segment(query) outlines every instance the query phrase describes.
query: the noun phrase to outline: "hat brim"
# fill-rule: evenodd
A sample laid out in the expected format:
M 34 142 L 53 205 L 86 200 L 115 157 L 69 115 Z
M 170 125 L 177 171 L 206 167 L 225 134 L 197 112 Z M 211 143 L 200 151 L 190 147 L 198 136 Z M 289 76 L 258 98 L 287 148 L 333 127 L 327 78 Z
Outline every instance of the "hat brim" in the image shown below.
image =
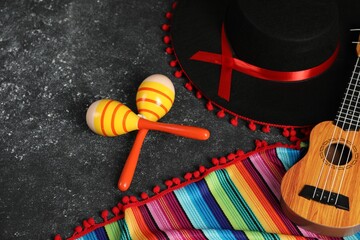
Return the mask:
M 231 92 L 231 99 L 228 101 L 218 96 L 218 88 L 221 66 L 204 62 L 191 60 L 191 56 L 200 51 L 204 51 L 221 54 L 221 28 L 225 15 L 228 1 L 210 1 L 202 0 L 192 1 L 180 0 L 174 12 L 171 28 L 171 35 L 174 52 L 183 72 L 190 81 L 202 94 L 206 98 L 216 105 L 230 113 L 244 119 L 250 120 L 260 123 L 278 126 L 310 126 L 322 121 L 334 119 L 355 61 L 354 46 L 351 42 L 349 29 L 352 25 L 359 24 L 359 19 L 356 19 L 356 10 L 360 10 L 360 1 L 339 1 L 340 17 L 340 47 L 338 56 L 330 68 L 320 75 L 303 81 L 291 82 L 279 82 L 259 79 L 236 71 L 232 71 Z

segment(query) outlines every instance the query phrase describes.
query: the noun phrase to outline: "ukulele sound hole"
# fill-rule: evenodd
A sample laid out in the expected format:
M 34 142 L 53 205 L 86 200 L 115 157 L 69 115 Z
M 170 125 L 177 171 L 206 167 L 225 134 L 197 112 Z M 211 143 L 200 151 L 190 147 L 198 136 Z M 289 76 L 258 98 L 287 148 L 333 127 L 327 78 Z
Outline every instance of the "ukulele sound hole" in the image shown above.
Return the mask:
M 346 164 L 352 159 L 352 155 L 351 151 L 349 147 L 343 144 L 339 143 L 337 144 L 335 143 L 328 146 L 325 151 L 326 160 L 331 164 L 341 166 Z

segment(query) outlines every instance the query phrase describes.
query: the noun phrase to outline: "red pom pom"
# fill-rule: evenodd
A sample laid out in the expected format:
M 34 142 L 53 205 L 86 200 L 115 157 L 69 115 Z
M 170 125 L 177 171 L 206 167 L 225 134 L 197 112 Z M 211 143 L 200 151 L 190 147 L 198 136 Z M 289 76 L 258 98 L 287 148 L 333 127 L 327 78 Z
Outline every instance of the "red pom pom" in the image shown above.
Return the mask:
M 177 60 L 173 60 L 171 61 L 170 61 L 169 65 L 172 67 L 176 67 L 177 65 Z
M 159 187 L 158 185 L 154 187 L 153 190 L 154 193 L 157 194 L 160 192 L 160 185 Z
M 180 70 L 176 71 L 175 70 L 174 76 L 177 78 L 181 78 L 182 76 L 182 71 L 178 71 Z
M 193 174 L 193 175 L 195 178 L 199 178 L 201 174 L 200 173 L 199 171 L 195 171 Z
M 171 40 L 169 36 L 164 36 L 163 38 L 163 42 L 166 44 L 169 44 Z
M 123 204 L 122 203 L 118 203 L 117 206 L 121 212 L 123 209 Z
M 179 185 L 181 182 L 180 178 L 173 178 L 172 181 L 177 185 Z
M 85 229 L 89 228 L 92 226 L 86 221 L 88 220 L 83 220 L 83 225 Z
M 265 125 L 264 127 L 263 125 L 262 131 L 265 133 L 269 133 L 270 131 L 270 126 L 269 125 Z
M 74 230 L 75 230 L 75 233 L 81 233 L 83 229 L 81 226 L 76 226 Z
M 200 166 L 199 169 L 200 173 L 202 173 L 206 172 L 206 168 L 204 166 Z
M 259 140 L 255 140 L 256 149 L 257 148 L 263 147 L 262 146 L 262 142 Z
M 238 117 L 237 116 L 233 118 L 230 120 L 230 123 L 234 126 L 238 126 Z
M 124 196 L 122 199 L 122 203 L 124 204 L 128 204 L 130 200 L 129 196 Z
M 244 151 L 240 150 L 237 150 L 236 155 L 241 156 L 245 154 Z
M 165 50 L 167 54 L 173 54 L 173 49 L 171 47 L 167 47 Z
M 171 19 L 172 17 L 172 13 L 171 12 L 167 12 L 165 16 L 167 19 Z
M 169 31 L 170 29 L 170 25 L 168 24 L 163 24 L 162 27 L 161 27 L 163 31 Z
M 197 91 L 196 94 L 196 98 L 201 99 L 202 97 L 202 96 L 201 92 Z
M 90 218 L 87 220 L 90 225 L 93 226 L 96 224 L 94 218 Z
M 109 211 L 108 210 L 105 210 L 101 212 L 101 216 L 105 222 L 106 220 L 107 222 Z
M 212 158 L 212 160 L 211 160 L 213 165 L 215 165 L 215 166 L 219 165 L 219 160 L 216 158 Z
M 282 133 L 283 136 L 285 137 L 289 137 L 290 135 L 290 133 L 287 128 L 284 128 L 283 132 Z
M 226 117 L 225 116 L 225 114 L 224 110 L 221 110 L 217 113 L 217 117 L 222 118 Z
M 142 192 L 140 196 L 140 197 L 144 200 L 149 198 L 148 194 L 146 192 Z
M 170 188 L 173 184 L 174 183 L 170 180 L 166 180 L 165 183 L 165 185 L 168 187 L 166 188 Z
M 292 128 L 290 132 L 290 136 L 296 136 L 296 130 Z
M 193 89 L 193 85 L 192 87 L 191 82 L 190 84 L 189 82 L 185 84 L 185 88 L 190 91 L 194 90 Z
M 175 9 L 177 6 L 177 1 L 176 1 L 172 3 L 172 9 Z
M 250 122 L 248 126 L 251 131 L 255 131 L 256 130 L 256 126 L 254 122 Z
M 112 208 L 112 213 L 116 216 L 118 216 L 120 212 L 120 209 L 119 208 L 115 206 L 115 207 Z
M 192 174 L 191 173 L 187 173 L 184 175 L 184 179 L 188 180 L 187 181 L 191 179 L 192 178 Z
M 214 108 L 211 102 L 212 101 L 208 101 L 206 104 L 206 106 L 207 110 L 212 111 Z
M 133 204 L 134 203 L 138 202 L 137 198 L 134 196 L 130 196 L 130 200 Z
M 57 234 L 54 238 L 54 240 L 62 240 L 61 236 L 59 235 L 61 234 Z
M 295 136 L 291 136 L 290 139 L 291 142 L 295 142 L 299 140 L 299 138 Z
M 236 156 L 234 153 L 230 153 L 229 155 L 228 153 L 227 159 L 230 160 L 234 160 Z
M 221 157 L 220 160 L 220 164 L 225 164 L 227 161 L 228 160 L 224 157 Z

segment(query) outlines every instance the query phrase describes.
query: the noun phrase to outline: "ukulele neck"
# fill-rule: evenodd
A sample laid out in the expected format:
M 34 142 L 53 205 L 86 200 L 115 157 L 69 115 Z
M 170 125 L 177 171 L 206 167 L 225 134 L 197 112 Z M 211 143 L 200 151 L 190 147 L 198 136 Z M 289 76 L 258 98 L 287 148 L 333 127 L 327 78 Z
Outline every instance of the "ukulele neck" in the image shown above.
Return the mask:
M 345 95 L 339 109 L 335 119 L 335 124 L 342 129 L 347 130 L 358 131 L 360 128 L 360 57 L 358 56 L 354 69 L 350 78 L 350 81 L 346 90 Z

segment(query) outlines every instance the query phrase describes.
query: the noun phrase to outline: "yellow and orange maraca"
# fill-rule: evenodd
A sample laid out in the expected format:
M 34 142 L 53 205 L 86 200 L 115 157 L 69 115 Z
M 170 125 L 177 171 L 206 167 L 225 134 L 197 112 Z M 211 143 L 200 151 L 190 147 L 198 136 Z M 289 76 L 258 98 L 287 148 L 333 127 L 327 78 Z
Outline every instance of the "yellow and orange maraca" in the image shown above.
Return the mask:
M 136 105 L 140 116 L 151 121 L 157 121 L 169 111 L 173 104 L 175 96 L 175 89 L 170 79 L 163 75 L 159 74 L 155 74 L 146 78 L 139 86 L 136 97 Z M 140 129 L 137 134 L 133 146 L 125 163 L 118 182 L 118 187 L 120 191 L 125 191 L 129 188 L 133 178 L 137 164 L 143 142 L 148 131 L 147 129 Z
M 99 135 L 112 137 L 136 130 L 144 130 L 139 137 L 140 145 L 138 151 L 141 147 L 142 142 L 148 130 L 157 130 L 199 140 L 205 140 L 209 138 L 210 134 L 208 130 L 201 128 L 180 125 L 155 122 L 167 113 L 173 104 L 174 96 L 174 91 L 172 85 L 167 84 L 167 77 L 159 74 L 151 76 L 145 80 L 139 88 L 137 96 L 137 106 L 140 116 L 137 115 L 126 106 L 118 101 L 107 99 L 99 100 L 90 105 L 86 115 L 86 120 L 90 129 Z M 119 189 L 123 191 L 128 188 L 132 178 L 132 175 L 129 183 L 121 184 L 121 177 L 119 181 Z M 130 166 L 135 169 L 137 160 Z

